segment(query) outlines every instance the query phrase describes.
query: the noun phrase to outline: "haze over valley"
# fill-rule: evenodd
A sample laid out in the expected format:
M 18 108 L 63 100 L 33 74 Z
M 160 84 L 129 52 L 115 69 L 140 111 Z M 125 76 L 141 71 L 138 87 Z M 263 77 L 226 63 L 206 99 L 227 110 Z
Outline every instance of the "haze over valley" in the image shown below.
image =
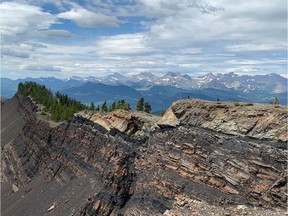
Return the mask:
M 148 72 L 144 72 L 129 77 L 116 73 L 101 77 L 68 77 L 64 80 L 53 78 L 30 78 L 14 80 L 6 78 L 1 79 L 2 84 L 1 88 L 2 96 L 8 98 L 12 97 L 16 92 L 19 82 L 32 81 L 42 84 L 49 88 L 54 92 L 59 91 L 88 105 L 92 102 L 96 104 L 102 104 L 106 99 L 109 104 L 119 99 L 125 99 L 135 107 L 137 100 L 141 97 L 143 97 L 152 104 L 154 113 L 162 110 L 166 110 L 174 100 L 189 98 L 193 98 L 214 101 L 218 99 L 225 101 L 237 101 L 257 103 L 270 103 L 274 101 L 276 96 L 282 105 L 287 103 L 287 79 L 276 74 L 250 76 L 246 75 L 238 75 L 234 73 L 222 74 L 215 74 L 210 73 L 203 76 L 194 77 L 184 74 L 170 72 L 160 77 Z

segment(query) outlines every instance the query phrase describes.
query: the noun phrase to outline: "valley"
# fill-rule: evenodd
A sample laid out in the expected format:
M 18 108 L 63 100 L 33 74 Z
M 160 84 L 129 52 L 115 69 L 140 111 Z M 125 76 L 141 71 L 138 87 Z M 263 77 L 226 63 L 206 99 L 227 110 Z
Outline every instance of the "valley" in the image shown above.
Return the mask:
M 106 100 L 109 105 L 114 101 L 121 99 L 125 99 L 134 108 L 138 99 L 143 96 L 152 106 L 152 112 L 157 114 L 162 110 L 166 110 L 173 101 L 190 98 L 214 101 L 218 98 L 222 101 L 227 101 L 257 103 L 270 103 L 275 101 L 276 96 L 281 104 L 287 104 L 287 79 L 276 74 L 258 75 L 254 76 L 244 75 L 238 75 L 233 73 L 225 74 L 215 74 L 210 73 L 203 76 L 193 77 L 186 74 L 174 73 L 170 72 L 160 77 L 148 72 L 144 72 L 130 77 L 116 73 L 108 75 L 104 77 L 93 77 L 91 76 L 82 78 L 73 76 L 63 80 L 52 77 L 44 78 L 30 78 L 14 80 L 5 78 L 1 78 L 1 95 L 7 98 L 11 98 L 16 93 L 18 84 L 21 82 L 32 81 L 51 89 L 54 93 L 59 91 L 88 105 L 93 101 L 97 105 L 101 105 Z

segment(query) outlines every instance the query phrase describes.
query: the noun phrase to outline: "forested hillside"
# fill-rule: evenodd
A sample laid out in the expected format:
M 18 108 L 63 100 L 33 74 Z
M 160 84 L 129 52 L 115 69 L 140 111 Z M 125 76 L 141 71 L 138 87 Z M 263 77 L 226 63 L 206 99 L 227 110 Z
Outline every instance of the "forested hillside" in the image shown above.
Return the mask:
M 46 88 L 45 85 L 40 85 L 35 82 L 29 81 L 31 82 L 19 83 L 18 87 L 18 91 L 21 95 L 25 97 L 29 96 L 38 104 L 43 105 L 43 115 L 46 111 L 51 114 L 51 120 L 56 121 L 56 122 L 66 120 L 73 117 L 74 113 L 78 112 L 85 109 L 89 109 L 93 111 L 109 112 L 113 111 L 117 109 L 131 110 L 130 104 L 123 99 L 116 102 L 114 100 L 109 107 L 105 99 L 105 101 L 100 108 L 99 104 L 96 108 L 94 102 L 91 102 L 90 107 L 80 102 L 75 99 L 72 99 L 65 94 L 58 92 L 54 95 L 51 90 Z M 144 101 L 144 98 L 140 98 L 137 104 L 136 111 L 142 111 L 150 113 L 152 109 L 151 105 L 147 102 Z
M 19 83 L 18 88 L 19 93 L 25 97 L 27 96 L 31 96 L 36 103 L 41 104 L 45 107 L 45 111 L 51 113 L 51 119 L 55 121 L 61 121 L 66 120 L 72 117 L 73 117 L 74 113 L 84 109 L 87 109 L 88 107 L 75 99 L 73 99 L 69 98 L 66 94 L 61 94 L 60 92 L 56 92 L 54 96 L 50 89 L 47 89 L 44 85 L 40 85 L 35 82 L 26 82 L 24 83 Z

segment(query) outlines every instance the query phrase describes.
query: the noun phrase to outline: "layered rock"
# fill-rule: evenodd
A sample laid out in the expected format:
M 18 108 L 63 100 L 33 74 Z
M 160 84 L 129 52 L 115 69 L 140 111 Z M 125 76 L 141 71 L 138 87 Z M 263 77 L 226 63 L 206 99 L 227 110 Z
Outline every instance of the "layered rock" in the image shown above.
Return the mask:
M 107 130 L 115 129 L 132 137 L 141 140 L 150 137 L 153 132 L 160 128 L 158 125 L 158 123 L 161 118 L 158 116 L 153 115 L 143 112 L 136 112 L 124 110 L 117 110 L 108 113 L 104 113 L 96 112 L 96 113 L 89 111 L 80 112 L 75 115 L 77 117 L 82 117 L 102 126 Z
M 174 103 L 165 114 L 162 121 L 172 120 L 172 123 L 182 125 L 190 125 L 210 129 L 224 133 L 247 136 L 262 139 L 272 139 L 287 142 L 287 120 L 288 118 L 286 106 L 281 106 L 275 109 L 274 105 L 264 104 L 260 104 L 230 103 L 212 102 L 197 100 L 182 100 Z
M 286 179 L 287 164 L 286 157 L 287 151 L 283 150 L 285 143 L 236 136 L 232 133 L 226 134 L 211 130 L 191 125 L 202 126 L 209 121 L 204 119 L 201 124 L 194 120 L 191 109 L 181 109 L 193 103 L 174 104 L 162 119 L 146 114 L 119 110 L 109 114 L 79 114 L 74 118 L 55 127 L 51 128 L 48 123 L 38 119 L 35 113 L 35 107 L 30 99 L 20 100 L 20 110 L 25 113 L 25 123 L 20 136 L 4 148 L 2 159 L 3 184 L 9 184 L 15 193 L 4 198 L 15 197 L 21 194 L 16 203 L 6 204 L 2 215 L 16 214 L 17 206 L 32 203 L 37 206 L 37 200 L 26 200 L 21 191 L 26 191 L 28 185 L 40 185 L 33 182 L 40 178 L 47 182 L 57 182 L 60 191 L 66 194 L 72 205 L 63 198 L 61 194 L 57 195 L 52 203 L 42 202 L 37 211 L 38 215 L 64 215 L 71 211 L 75 215 L 159 215 L 182 206 L 188 206 L 194 202 L 206 202 L 211 205 L 222 206 L 228 206 L 249 205 L 285 209 L 287 200 Z M 76 201 L 73 182 L 79 182 L 82 191 L 89 191 L 78 196 L 79 202 Z M 205 109 L 219 113 L 212 108 Z M 205 112 L 199 112 L 200 116 Z

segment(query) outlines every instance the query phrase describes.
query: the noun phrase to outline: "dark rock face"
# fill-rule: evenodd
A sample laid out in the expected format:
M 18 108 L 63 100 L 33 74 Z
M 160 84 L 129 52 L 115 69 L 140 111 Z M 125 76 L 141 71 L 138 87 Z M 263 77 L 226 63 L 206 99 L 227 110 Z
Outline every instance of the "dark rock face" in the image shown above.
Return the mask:
M 13 140 L 13 138 L 17 136 L 21 130 L 24 124 L 23 118 L 18 108 L 19 106 L 19 101 L 17 97 L 15 97 L 10 100 L 1 101 L 1 146 L 3 146 L 7 144 Z
M 25 124 L 19 137 L 15 138 L 11 144 L 7 145 L 2 153 L 2 185 L 10 185 L 15 192 L 11 195 L 7 195 L 4 199 L 15 196 L 37 179 L 41 178 L 45 182 L 56 182 L 59 187 L 59 195 L 55 196 L 55 204 L 51 211 L 46 211 L 53 203 L 43 203 L 38 210 L 44 215 L 66 215 L 69 211 L 76 215 L 141 215 L 157 215 L 162 214 L 167 210 L 189 202 L 193 200 L 205 201 L 214 205 L 226 206 L 243 204 L 273 208 L 285 208 L 287 199 L 286 187 L 287 183 L 286 174 L 287 169 L 286 150 L 275 147 L 275 141 L 266 141 L 226 134 L 192 126 L 188 124 L 171 128 L 160 127 L 152 133 L 148 139 L 135 139 L 114 128 L 108 130 L 93 121 L 80 117 L 76 117 L 51 129 L 48 123 L 38 120 L 33 112 L 34 106 L 28 99 L 20 101 L 21 109 L 25 114 Z M 17 204 L 11 203 L 4 206 L 3 215 L 12 215 L 17 208 Z M 70 190 L 75 181 L 82 185 L 80 190 L 89 192 L 76 196 Z M 69 202 L 62 201 L 63 190 L 68 196 L 71 204 L 74 198 L 73 210 Z M 23 200 L 18 202 L 25 204 L 25 195 Z M 37 199 L 32 202 L 37 204 Z
M 286 184 L 285 170 L 287 167 L 284 161 L 285 153 L 268 145 L 259 144 L 253 140 L 241 139 L 237 139 L 233 136 L 225 135 L 197 128 L 185 127 L 180 127 L 173 130 L 157 133 L 148 141 L 148 150 L 152 152 L 147 154 L 139 168 L 144 166 L 149 160 L 153 165 L 146 168 L 151 167 L 160 174 L 154 177 L 159 180 L 152 185 L 167 194 L 172 193 L 171 198 L 180 194 L 190 196 L 195 199 L 207 200 L 213 203 L 222 204 L 249 203 L 253 205 L 263 205 L 268 207 L 272 202 L 274 206 L 280 206 L 285 207 L 285 188 L 281 186 Z

